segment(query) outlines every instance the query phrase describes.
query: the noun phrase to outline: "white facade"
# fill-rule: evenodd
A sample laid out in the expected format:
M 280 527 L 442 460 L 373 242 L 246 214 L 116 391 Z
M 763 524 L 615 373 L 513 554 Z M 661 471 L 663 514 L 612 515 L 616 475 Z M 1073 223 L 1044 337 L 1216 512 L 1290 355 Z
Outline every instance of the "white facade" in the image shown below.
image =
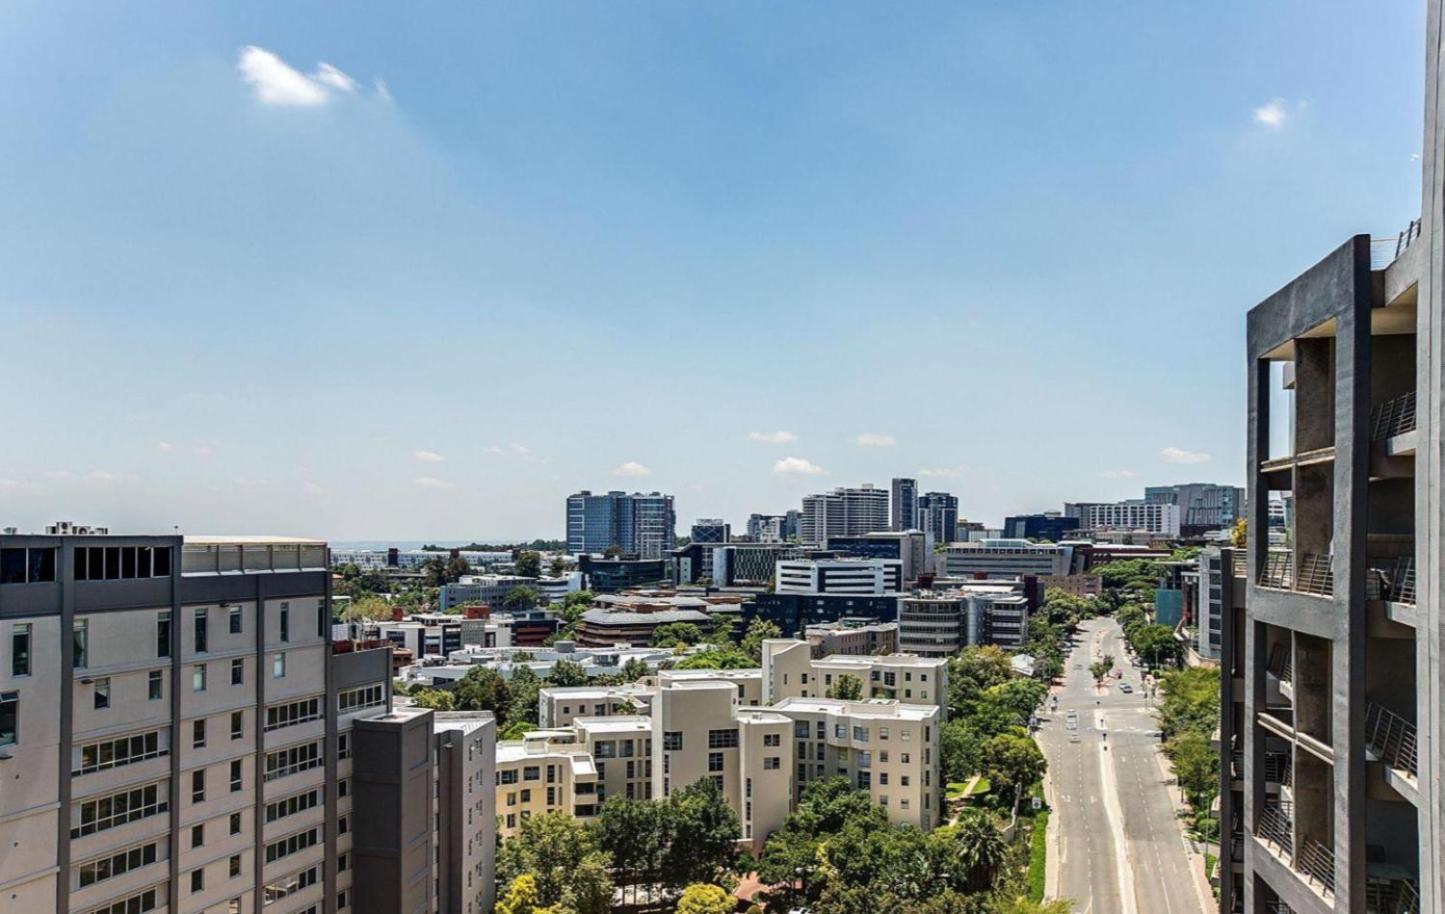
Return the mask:
M 978 542 L 949 544 L 944 557 L 944 571 L 947 576 L 962 578 L 1016 578 L 1026 575 L 1059 575 L 1068 573 L 1073 548 L 1065 545 L 1033 544 L 1026 540 L 1000 539 L 989 539 Z
M 877 596 L 900 592 L 902 586 L 904 562 L 894 559 L 825 559 L 821 560 L 785 560 L 777 562 L 775 568 L 775 592 L 781 593 Z

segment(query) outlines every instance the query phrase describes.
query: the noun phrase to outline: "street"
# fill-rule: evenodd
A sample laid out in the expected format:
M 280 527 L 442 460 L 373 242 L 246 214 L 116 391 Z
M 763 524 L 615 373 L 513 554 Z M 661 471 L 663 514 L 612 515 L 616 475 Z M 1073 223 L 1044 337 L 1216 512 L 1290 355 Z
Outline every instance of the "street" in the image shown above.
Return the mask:
M 1059 700 L 1056 712 L 1046 703 L 1038 738 L 1049 764 L 1049 799 L 1052 809 L 1050 856 L 1056 861 L 1057 884 L 1049 888 L 1050 896 L 1074 899 L 1077 914 L 1204 914 L 1203 887 L 1194 872 L 1157 754 L 1156 722 L 1147 710 L 1139 673 L 1126 658 L 1121 630 L 1112 618 L 1100 618 L 1081 624 L 1077 647 L 1066 662 L 1064 684 L 1052 694 Z M 1104 653 L 1113 655 L 1123 680 L 1109 678 L 1103 691 L 1095 687 L 1088 666 Z M 1134 687 L 1132 695 L 1119 691 L 1121 681 Z M 1071 728 L 1069 710 L 1076 712 L 1076 728 Z

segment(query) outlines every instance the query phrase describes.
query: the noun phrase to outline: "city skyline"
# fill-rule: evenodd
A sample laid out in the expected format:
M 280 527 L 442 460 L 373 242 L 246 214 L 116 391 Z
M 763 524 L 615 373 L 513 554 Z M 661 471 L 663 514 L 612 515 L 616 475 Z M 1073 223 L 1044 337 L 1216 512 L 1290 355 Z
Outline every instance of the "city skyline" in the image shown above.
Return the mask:
M 6 9 L 0 47 L 16 75 L 0 103 L 10 129 L 0 140 L 1 237 L 8 252 L 0 357 L 30 395 L 12 398 L 0 455 L 0 522 L 33 529 L 62 516 L 134 531 L 219 530 L 361 539 L 513 539 L 560 535 L 558 502 L 577 488 L 672 491 L 683 519 L 785 511 L 810 492 L 903 476 L 959 496 L 962 516 L 992 518 L 1200 478 L 1242 484 L 1243 312 L 1348 232 L 1398 232 L 1418 211 L 1422 9 L 1316 4 L 1308 17 L 1237 2 L 1200 10 L 985 10 L 921 5 L 907 18 L 856 5 L 779 8 L 765 21 L 740 10 L 546 13 L 525 7 L 461 8 L 428 18 L 379 9 L 360 22 L 315 5 L 78 7 L 24 2 Z M 929 363 L 958 366 L 949 380 L 899 369 Z M 1334 63 L 1360 54 L 1378 63 L 1359 75 Z M 566 358 L 578 339 L 613 358 Z M 1028 447 L 991 446 L 1011 429 Z M 735 408 L 698 410 L 714 394 Z

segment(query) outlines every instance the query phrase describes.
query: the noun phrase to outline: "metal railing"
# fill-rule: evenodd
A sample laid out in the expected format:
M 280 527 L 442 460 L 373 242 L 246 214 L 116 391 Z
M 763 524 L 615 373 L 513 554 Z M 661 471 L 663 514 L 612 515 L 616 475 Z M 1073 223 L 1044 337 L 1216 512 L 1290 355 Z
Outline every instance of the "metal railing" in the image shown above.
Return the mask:
M 1394 769 L 1406 772 L 1413 777 L 1417 776 L 1417 728 L 1414 724 L 1377 703 L 1368 702 L 1365 726 L 1365 745 L 1370 754 Z
M 1405 880 L 1377 880 L 1368 880 L 1365 889 L 1365 906 L 1366 914 L 1419 914 L 1419 904 L 1418 891 L 1412 882 Z
M 1289 753 L 1268 752 L 1265 756 L 1264 763 L 1264 775 L 1266 782 L 1272 782 L 1290 786 L 1292 779 L 1292 760 Z
M 1305 838 L 1301 843 L 1300 853 L 1295 856 L 1295 869 L 1308 878 L 1319 883 L 1328 891 L 1333 893 L 1335 868 L 1333 851 L 1312 838 Z
M 1294 914 L 1294 911 L 1284 901 L 1274 901 L 1266 903 L 1266 914 Z
M 1260 809 L 1256 817 L 1255 835 L 1281 847 L 1287 855 L 1293 852 L 1293 840 L 1292 803 L 1288 801 L 1266 802 Z
M 1376 271 L 1385 269 L 1402 255 L 1419 236 L 1421 229 L 1421 219 L 1416 219 L 1411 221 L 1405 230 L 1394 236 L 1371 237 L 1370 245 L 1371 269 Z
M 1292 683 L 1292 654 L 1290 645 L 1283 643 L 1277 643 L 1272 650 L 1267 665 L 1267 671 L 1272 674 L 1282 683 Z
M 1375 406 L 1370 419 L 1371 439 L 1375 442 L 1416 430 L 1416 391 L 1411 391 Z
M 1285 550 L 1271 550 L 1266 555 L 1264 565 L 1260 572 L 1258 585 L 1278 589 L 1289 589 L 1293 581 L 1293 557 L 1292 552 Z
M 1367 573 L 1367 599 L 1379 599 L 1412 605 L 1416 605 L 1416 588 L 1415 561 L 1413 556 L 1369 558 Z
M 1301 556 L 1294 589 L 1300 592 L 1323 596 L 1331 596 L 1333 592 L 1333 577 L 1331 556 L 1327 554 L 1307 554 Z

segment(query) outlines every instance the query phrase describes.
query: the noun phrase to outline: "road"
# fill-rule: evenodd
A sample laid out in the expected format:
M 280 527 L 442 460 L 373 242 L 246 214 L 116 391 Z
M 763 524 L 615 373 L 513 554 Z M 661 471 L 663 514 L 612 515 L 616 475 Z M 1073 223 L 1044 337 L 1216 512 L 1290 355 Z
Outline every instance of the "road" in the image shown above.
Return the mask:
M 1109 617 L 1084 622 L 1078 636 L 1078 645 L 1065 665 L 1065 684 L 1055 691 L 1059 709 L 1044 713 L 1038 737 L 1049 763 L 1050 799 L 1057 843 L 1049 851 L 1059 856 L 1058 883 L 1052 894 L 1074 900 L 1077 914 L 1203 914 L 1205 908 L 1157 755 L 1156 722 L 1147 710 L 1138 670 L 1131 667 L 1125 655 L 1120 627 Z M 1087 667 L 1102 654 L 1112 654 L 1134 692 L 1125 695 L 1113 679 L 1104 691 L 1096 688 Z M 1068 710 L 1077 711 L 1077 729 L 1070 729 Z

